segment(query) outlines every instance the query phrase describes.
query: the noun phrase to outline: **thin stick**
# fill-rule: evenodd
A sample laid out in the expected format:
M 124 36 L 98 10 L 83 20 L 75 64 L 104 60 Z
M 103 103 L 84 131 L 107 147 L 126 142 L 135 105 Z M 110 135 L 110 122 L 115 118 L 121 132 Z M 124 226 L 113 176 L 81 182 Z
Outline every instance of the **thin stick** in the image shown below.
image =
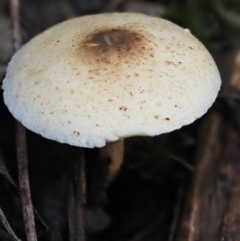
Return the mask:
M 22 203 L 24 222 L 26 231 L 27 241 L 37 241 L 37 237 L 36 233 L 33 209 L 31 197 L 29 181 L 28 170 L 27 148 L 26 145 L 26 132 L 24 127 L 18 122 L 16 122 L 16 133 L 17 155 L 19 175 L 19 180 L 20 192 Z M 20 23 L 19 6 L 19 0 L 10 0 L 11 17 L 13 29 L 13 43 L 16 52 L 20 48 L 22 40 L 21 39 Z
M 174 236 L 174 240 L 179 241 L 207 241 L 218 240 L 218 234 L 220 226 L 219 224 L 222 219 L 222 214 L 224 210 L 223 205 L 224 193 L 219 186 L 220 178 L 218 178 L 219 159 L 222 152 L 222 144 L 220 136 L 220 132 L 222 129 L 222 121 L 221 116 L 217 113 L 210 113 L 201 131 L 201 134 L 196 155 L 196 165 L 192 183 L 191 183 L 178 226 L 177 231 Z
M 0 155 L 0 174 L 2 174 L 13 187 L 19 194 L 20 192 L 19 188 L 17 184 L 14 180 L 9 174 L 4 162 L 2 159 L 1 152 Z M 45 227 L 46 230 L 48 230 L 48 226 L 47 225 L 43 219 L 40 215 L 35 207 L 33 205 L 33 209 L 36 216 L 44 227 Z
M 37 241 L 37 237 L 35 227 L 35 223 L 32 203 L 31 196 L 29 181 L 28 170 L 28 161 L 27 157 L 26 138 L 26 131 L 24 127 L 18 122 L 16 124 L 16 134 L 17 152 L 18 166 L 19 176 L 19 180 L 20 192 L 22 204 L 24 221 L 27 239 L 29 241 Z
M 17 51 L 21 46 L 22 40 L 21 36 L 20 23 L 19 6 L 19 0 L 10 0 L 10 7 L 11 15 L 12 25 L 13 43 L 15 51 Z
M 175 161 L 179 163 L 190 171 L 194 171 L 194 167 L 188 163 L 188 162 L 181 158 L 174 155 L 169 156 Z
M 1 208 L 0 209 L 0 215 L 1 223 L 5 228 L 8 232 L 8 233 L 13 241 L 21 241 L 16 235 L 8 222 L 6 218 L 4 213 L 3 212 Z
M 176 232 L 181 212 L 181 209 L 183 200 L 184 192 L 184 188 L 181 186 L 178 191 L 177 195 L 177 199 L 175 205 L 174 211 L 174 215 L 172 223 L 170 229 L 168 241 L 174 241 L 174 236 Z

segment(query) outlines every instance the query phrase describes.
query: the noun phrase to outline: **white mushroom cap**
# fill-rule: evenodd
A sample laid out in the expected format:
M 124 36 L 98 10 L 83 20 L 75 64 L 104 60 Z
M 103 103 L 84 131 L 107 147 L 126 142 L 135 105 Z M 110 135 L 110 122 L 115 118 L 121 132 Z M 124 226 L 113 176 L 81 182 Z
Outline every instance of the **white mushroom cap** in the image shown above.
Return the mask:
M 172 131 L 190 123 L 204 114 L 213 103 L 220 88 L 221 82 L 218 70 L 211 56 L 203 45 L 190 33 L 168 21 L 161 19 L 133 13 L 109 13 L 82 17 L 69 20 L 52 27 L 34 38 L 17 52 L 13 57 L 8 67 L 6 77 L 3 82 L 4 100 L 13 116 L 29 129 L 47 138 L 68 144 L 85 147 L 102 147 L 108 142 L 130 136 L 157 135 Z

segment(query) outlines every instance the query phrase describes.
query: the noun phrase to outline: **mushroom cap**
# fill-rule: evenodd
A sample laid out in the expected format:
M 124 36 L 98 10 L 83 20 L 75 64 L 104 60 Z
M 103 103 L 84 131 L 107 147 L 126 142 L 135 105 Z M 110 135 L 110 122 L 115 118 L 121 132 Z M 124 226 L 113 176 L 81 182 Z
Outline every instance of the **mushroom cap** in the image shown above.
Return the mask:
M 61 23 L 45 31 L 34 38 L 20 49 L 13 57 L 8 66 L 6 77 L 3 82 L 4 96 L 5 103 L 14 117 L 29 129 L 47 138 L 72 145 L 84 147 L 102 147 L 108 142 L 131 136 L 153 136 L 172 131 L 190 123 L 204 114 L 213 103 L 220 88 L 221 82 L 218 70 L 211 56 L 204 46 L 188 31 L 168 21 L 162 19 L 134 13 L 107 13 L 76 18 Z

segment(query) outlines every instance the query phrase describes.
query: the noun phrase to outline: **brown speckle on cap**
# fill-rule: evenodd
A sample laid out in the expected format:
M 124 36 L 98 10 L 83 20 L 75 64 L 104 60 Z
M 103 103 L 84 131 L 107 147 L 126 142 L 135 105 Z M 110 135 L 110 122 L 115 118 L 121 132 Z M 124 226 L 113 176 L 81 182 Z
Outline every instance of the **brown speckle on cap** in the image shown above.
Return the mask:
M 119 110 L 123 111 L 127 111 L 127 107 L 122 106 L 118 108 L 120 109 Z
M 78 136 L 80 136 L 80 132 L 76 131 L 73 131 L 73 135 Z
M 179 64 L 179 62 L 177 63 L 172 62 L 174 61 L 166 61 L 164 62 L 168 65 L 178 66 Z

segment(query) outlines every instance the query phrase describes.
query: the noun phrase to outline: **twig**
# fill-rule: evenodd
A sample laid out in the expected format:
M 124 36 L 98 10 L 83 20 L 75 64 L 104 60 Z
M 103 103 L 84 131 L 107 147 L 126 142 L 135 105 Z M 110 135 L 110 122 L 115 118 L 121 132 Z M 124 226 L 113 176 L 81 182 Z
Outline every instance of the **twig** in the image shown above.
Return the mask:
M 35 228 L 35 224 L 32 204 L 30 191 L 28 171 L 28 161 L 27 157 L 26 138 L 25 128 L 18 122 L 16 122 L 16 134 L 17 154 L 19 174 L 19 180 L 21 200 L 22 200 L 23 212 L 25 226 L 27 238 L 28 241 L 36 241 L 37 239 Z M 11 8 L 11 14 L 13 30 L 13 41 L 14 47 L 16 51 L 20 48 L 21 44 L 20 24 L 19 22 L 20 18 L 19 13 L 19 0 L 10 0 Z
M 240 240 L 239 218 L 240 214 L 240 175 L 239 177 L 240 164 L 239 160 L 240 152 L 239 148 L 240 142 L 240 137 L 238 132 L 235 126 L 229 123 L 224 134 L 225 134 L 224 146 L 223 153 L 220 164 L 219 173 L 219 185 L 223 194 L 225 192 L 227 196 L 227 201 L 225 205 L 225 211 L 220 223 L 221 228 L 221 232 L 219 240 L 230 241 L 236 240 Z
M 9 174 L 6 167 L 2 157 L 0 152 L 0 174 L 4 176 L 11 185 L 17 190 L 18 190 L 18 186 L 17 185 L 13 179 Z
M 19 0 L 10 0 L 11 8 L 11 13 L 12 27 L 13 41 L 13 45 L 16 52 L 19 48 L 20 48 L 22 43 L 20 25 L 19 7 Z
M 37 237 L 35 228 L 35 224 L 31 195 L 29 182 L 28 167 L 27 151 L 26 144 L 26 131 L 24 127 L 18 122 L 16 124 L 16 135 L 17 151 L 18 167 L 19 175 L 19 179 L 20 193 L 22 202 L 23 212 L 24 221 L 26 232 L 27 240 L 30 241 L 37 241 Z
M 18 122 L 16 122 L 16 133 L 17 155 L 19 175 L 19 180 L 20 192 L 22 203 L 24 221 L 27 239 L 29 241 L 37 241 L 37 237 L 35 228 L 35 224 L 34 215 L 31 197 L 29 181 L 28 170 L 27 148 L 26 145 L 26 131 L 24 127 Z M 13 29 L 13 44 L 16 52 L 20 48 L 22 40 L 21 37 L 20 25 L 19 6 L 19 0 L 10 0 L 11 17 Z
M 193 174 L 194 174 L 181 217 L 178 229 L 175 235 L 175 241 L 204 241 L 221 240 L 217 238 L 219 229 L 219 220 L 221 220 L 223 210 L 222 205 L 222 198 L 219 199 L 217 184 L 216 185 L 219 158 L 221 153 L 222 144 L 219 137 L 222 124 L 221 116 L 216 113 L 211 113 L 206 120 L 204 125 L 201 131 L 201 135 L 196 155 L 196 166 Z
M 194 171 L 194 167 L 191 165 L 185 160 L 181 158 L 174 155 L 171 155 L 171 158 L 175 161 L 179 163 L 190 171 Z
M 182 205 L 183 201 L 184 191 L 185 191 L 183 187 L 184 186 L 181 186 L 178 191 L 177 195 L 177 199 L 175 205 L 174 211 L 174 215 L 170 230 L 168 241 L 172 241 L 174 240 L 174 236 L 176 232 L 178 223 L 179 221 Z
M 47 230 L 50 228 L 48 226 L 42 217 L 38 212 L 36 208 L 33 206 L 34 214 L 36 215 L 36 219 L 37 217 L 38 219 L 45 228 Z
M 1 208 L 0 209 L 0 216 L 1 222 L 4 227 L 8 232 L 8 233 L 12 239 L 14 241 L 21 241 L 16 235 L 8 222 Z
M 0 152 L 0 174 L 2 174 L 12 186 L 18 193 L 20 192 L 19 188 L 17 184 L 14 180 L 9 174 L 4 162 L 3 158 L 2 157 Z M 48 230 L 48 226 L 47 225 L 43 219 L 40 215 L 35 207 L 33 205 L 34 212 L 36 216 L 44 227 Z

